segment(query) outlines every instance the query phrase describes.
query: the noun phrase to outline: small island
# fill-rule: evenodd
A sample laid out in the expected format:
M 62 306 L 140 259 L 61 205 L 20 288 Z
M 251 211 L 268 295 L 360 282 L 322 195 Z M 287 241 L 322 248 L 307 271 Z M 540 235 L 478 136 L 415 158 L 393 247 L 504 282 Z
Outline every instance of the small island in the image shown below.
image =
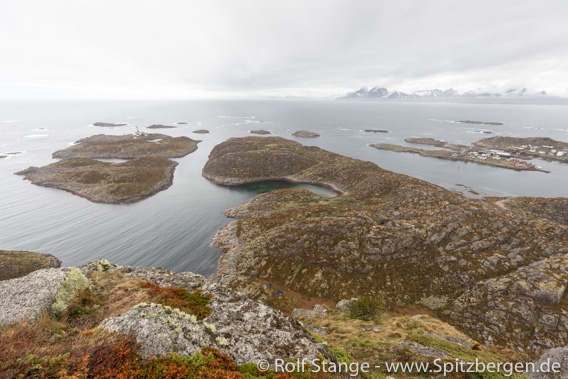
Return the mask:
M 122 123 L 118 124 L 114 123 L 102 122 L 96 122 L 92 125 L 102 127 L 113 127 L 124 126 L 128 124 Z
M 143 156 L 126 162 L 120 163 L 104 162 L 84 157 L 67 158 L 43 167 L 30 167 L 15 174 L 23 176 L 34 184 L 41 186 L 57 188 L 85 198 L 93 202 L 110 204 L 131 203 L 142 200 L 168 188 L 173 182 L 174 170 L 178 163 L 159 156 Z
M 292 133 L 293 136 L 304 138 L 314 138 L 319 137 L 321 136 L 317 133 L 309 131 L 304 130 L 300 130 Z
M 367 129 L 363 130 L 364 132 L 371 133 L 389 133 L 389 131 L 388 130 L 376 129 Z
M 189 123 L 185 122 L 178 122 L 175 124 L 182 125 L 186 125 Z
M 404 142 L 428 145 L 443 148 L 447 150 L 429 150 L 390 144 L 371 144 L 370 146 L 381 150 L 385 150 L 403 153 L 411 153 L 426 157 L 458 161 L 469 162 L 521 171 L 534 171 L 549 172 L 530 163 L 514 158 L 508 153 L 496 150 L 492 151 L 484 149 L 478 149 L 464 145 L 448 143 L 444 141 L 431 138 L 407 138 Z
M 499 122 L 492 122 L 472 120 L 461 120 L 456 122 L 461 123 L 471 124 L 488 125 L 493 125 L 495 126 L 504 125 L 503 123 Z
M 177 128 L 174 126 L 158 124 L 152 124 L 152 125 L 145 127 L 148 129 L 166 129 Z
M 185 137 L 173 137 L 162 134 L 153 134 L 140 133 L 136 134 L 119 136 L 103 135 L 97 135 L 79 140 L 76 144 L 65 149 L 54 152 L 51 157 L 60 159 L 64 158 L 81 157 L 87 157 L 95 159 L 132 159 L 143 156 L 158 156 L 166 158 L 179 158 L 189 154 L 196 150 L 198 141 Z
M 201 129 L 193 131 L 193 133 L 200 134 L 206 134 L 211 133 L 207 130 L 204 129 Z
M 161 134 L 150 134 L 137 132 L 137 134 L 118 136 L 100 134 L 79 140 L 76 145 L 54 152 L 52 156 L 63 160 L 43 167 L 30 167 L 15 174 L 22 175 L 36 185 L 61 189 L 86 198 L 92 202 L 115 204 L 137 202 L 167 188 L 172 185 L 174 170 L 178 163 L 167 159 L 186 156 L 196 150 L 198 141 L 185 137 L 173 137 Z M 103 162 L 94 159 L 130 159 L 129 161 L 118 163 Z
M 265 130 L 253 130 L 249 131 L 249 133 L 261 135 L 266 135 L 273 134 L 269 131 Z

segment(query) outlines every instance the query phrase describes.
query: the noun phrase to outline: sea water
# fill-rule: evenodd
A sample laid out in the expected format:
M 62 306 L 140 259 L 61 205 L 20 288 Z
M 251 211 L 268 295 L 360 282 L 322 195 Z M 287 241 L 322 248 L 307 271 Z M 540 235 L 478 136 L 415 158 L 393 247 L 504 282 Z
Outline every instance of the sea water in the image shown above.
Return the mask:
M 202 177 L 201 171 L 213 147 L 231 137 L 251 136 L 249 130 L 264 129 L 280 136 L 356 158 L 371 161 L 386 169 L 418 178 L 470 196 L 568 196 L 568 164 L 533 160 L 535 164 L 552 173 L 516 171 L 470 163 L 450 161 L 374 149 L 368 144 L 379 143 L 405 144 L 404 139 L 410 137 L 433 137 L 455 143 L 468 144 L 478 139 L 493 136 L 544 136 L 568 142 L 568 105 L 544 105 L 383 102 L 242 100 L 236 101 L 70 102 L 0 102 L 0 155 L 6 155 L 0 161 L 0 250 L 23 250 L 54 254 L 67 266 L 79 265 L 101 257 L 120 264 L 163 268 L 209 275 L 215 271 L 220 252 L 210 246 L 214 233 L 231 220 L 223 216 L 223 210 L 245 202 L 258 193 L 288 185 L 280 182 L 234 188 L 215 185 Z M 36 186 L 13 173 L 31 166 L 41 166 L 54 162 L 50 154 L 72 144 L 79 139 L 96 134 L 128 134 L 152 124 L 176 125 L 176 129 L 155 129 L 146 131 L 179 136 L 183 135 L 200 140 L 198 150 L 178 160 L 173 186 L 139 203 L 119 205 L 98 204 L 61 190 Z M 322 136 L 314 139 L 295 138 L 290 133 L 301 129 L 317 132 Z M 455 123 L 467 119 L 503 122 L 498 126 Z M 97 121 L 128 124 L 114 129 L 91 125 Z M 321 187 L 301 186 L 327 196 L 332 195 Z M 385 129 L 391 133 L 366 133 L 363 129 Z M 196 129 L 208 129 L 210 134 L 192 134 Z M 472 194 L 467 187 L 480 194 Z

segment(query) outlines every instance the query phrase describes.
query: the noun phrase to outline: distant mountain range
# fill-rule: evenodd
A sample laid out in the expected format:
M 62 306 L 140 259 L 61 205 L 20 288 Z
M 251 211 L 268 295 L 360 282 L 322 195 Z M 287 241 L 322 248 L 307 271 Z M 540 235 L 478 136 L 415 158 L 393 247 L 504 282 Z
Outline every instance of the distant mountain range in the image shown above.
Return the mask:
M 480 92 L 470 91 L 460 94 L 458 91 L 451 88 L 446 90 L 435 89 L 429 90 L 421 90 L 409 93 L 398 91 L 390 91 L 386 88 L 380 87 L 374 87 L 369 90 L 366 86 L 354 92 L 350 92 L 345 96 L 337 97 L 340 99 L 378 99 L 433 98 L 490 98 L 513 97 L 541 97 L 546 95 L 546 91 L 534 92 L 528 92 L 526 88 L 520 89 L 511 89 L 501 93 Z

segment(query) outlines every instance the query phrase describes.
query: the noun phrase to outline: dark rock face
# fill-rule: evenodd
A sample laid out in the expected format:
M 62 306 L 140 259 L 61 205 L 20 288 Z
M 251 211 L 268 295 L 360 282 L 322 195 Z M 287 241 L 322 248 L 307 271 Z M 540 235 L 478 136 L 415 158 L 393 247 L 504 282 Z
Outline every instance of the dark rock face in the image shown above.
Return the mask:
M 345 157 L 277 137 L 248 137 L 230 139 L 214 148 L 202 172 L 205 177 L 219 184 L 237 184 L 273 179 L 312 183 L 335 189 L 345 195 L 332 199 L 307 198 L 299 192 L 296 201 L 291 190 L 258 197 L 228 214 L 241 218 L 220 231 L 214 242 L 223 252 L 216 280 L 260 298 L 269 297 L 260 284 L 267 281 L 308 296 L 337 300 L 354 297 L 371 296 L 391 307 L 419 303 L 431 305 L 439 315 L 451 318 L 454 324 L 473 333 L 480 329 L 479 338 L 488 344 L 501 340 L 499 329 L 513 330 L 517 324 L 512 318 L 497 317 L 502 326 L 491 327 L 491 314 L 496 311 L 496 302 L 514 298 L 521 303 L 530 295 L 538 308 L 556 307 L 564 288 L 560 284 L 564 277 L 564 254 L 568 253 L 568 230 L 566 226 L 533 217 L 524 213 L 504 210 L 485 201 L 470 199 L 418 180 L 384 170 L 372 163 Z M 536 354 L 546 348 L 568 343 L 568 337 L 534 332 L 548 323 L 546 318 L 536 318 L 534 325 L 517 332 L 510 346 Z M 527 288 L 494 293 L 495 299 L 490 300 L 476 284 L 522 272 Z M 558 284 L 558 291 L 538 286 L 546 280 Z M 475 303 L 476 318 L 467 312 L 466 300 Z
M 124 126 L 127 125 L 123 123 L 119 124 L 104 122 L 96 122 L 92 125 L 96 126 L 105 127 L 111 127 Z

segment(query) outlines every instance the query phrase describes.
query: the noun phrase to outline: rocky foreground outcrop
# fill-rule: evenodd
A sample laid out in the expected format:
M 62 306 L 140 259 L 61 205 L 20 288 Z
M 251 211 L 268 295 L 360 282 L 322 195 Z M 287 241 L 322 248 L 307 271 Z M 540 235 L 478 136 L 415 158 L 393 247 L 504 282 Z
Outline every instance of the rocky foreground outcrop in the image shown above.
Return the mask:
M 336 358 L 324 344 L 318 342 L 298 322 L 263 304 L 259 303 L 218 284 L 207 282 L 204 277 L 188 272 L 178 273 L 156 268 L 137 268 L 113 265 L 103 259 L 77 268 L 53 269 L 40 269 L 20 278 L 0 282 L 0 326 L 6 326 L 26 320 L 33 324 L 44 315 L 87 329 L 79 332 L 86 336 L 108 332 L 133 338 L 143 358 L 158 357 L 170 354 L 185 355 L 196 355 L 205 348 L 215 348 L 231 357 L 238 364 L 251 362 L 255 363 L 262 359 L 272 362 L 276 359 L 327 359 L 335 362 Z M 184 302 L 196 298 L 206 300 L 189 310 L 183 307 Z
M 208 283 L 204 277 L 187 272 L 180 273 L 154 268 L 135 268 L 113 265 L 105 261 L 96 261 L 82 267 L 82 272 L 88 276 L 95 272 L 119 273 L 127 277 L 145 280 L 167 288 L 171 287 L 182 288 L 191 292 L 198 290 L 212 297 L 208 306 L 211 310 L 210 315 L 202 320 L 173 308 L 151 303 L 141 303 L 123 314 L 104 320 L 99 327 L 115 332 L 134 335 L 137 342 L 141 343 L 143 352 L 147 357 L 170 353 L 191 355 L 205 346 L 213 346 L 234 358 L 237 363 L 256 362 L 261 359 L 307 357 L 316 358 L 319 354 L 336 360 L 327 347 L 318 342 L 299 324 L 276 310 L 252 300 L 225 287 L 214 283 Z
M 332 199 L 310 197 L 296 190 L 273 191 L 227 213 L 240 218 L 219 232 L 214 242 L 223 253 L 215 280 L 270 303 L 275 297 L 294 298 L 297 294 L 336 301 L 345 298 L 368 296 L 378 299 L 391 308 L 418 303 L 423 304 L 482 342 L 500 344 L 536 355 L 548 347 L 567 344 L 568 340 L 557 320 L 563 317 L 565 266 L 568 250 L 568 227 L 521 212 L 505 210 L 482 200 L 473 200 L 416 179 L 384 170 L 374 164 L 346 157 L 277 137 L 232 138 L 214 148 L 202 174 L 216 183 L 230 185 L 273 179 L 312 183 L 336 189 L 345 195 Z M 507 277 L 524 279 L 527 290 L 523 292 L 517 287 L 489 292 L 491 281 Z M 531 301 L 530 324 L 515 316 L 518 307 Z M 556 290 L 555 305 L 546 299 L 552 287 Z M 274 286 L 282 290 L 274 295 Z M 540 333 L 550 326 L 550 332 Z M 524 328 L 516 328 L 524 321 Z

